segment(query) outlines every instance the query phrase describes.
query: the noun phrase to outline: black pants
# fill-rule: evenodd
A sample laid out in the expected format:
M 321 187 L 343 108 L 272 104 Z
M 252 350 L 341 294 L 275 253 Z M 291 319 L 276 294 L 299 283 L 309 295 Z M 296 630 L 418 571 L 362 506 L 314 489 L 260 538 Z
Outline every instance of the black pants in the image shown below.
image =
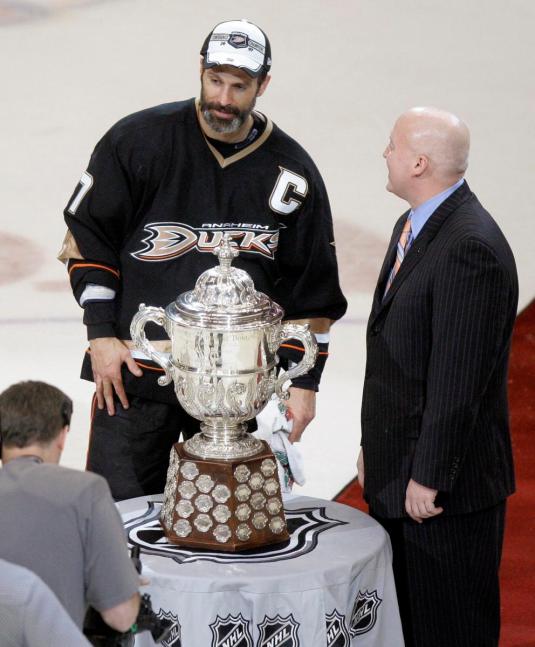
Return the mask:
M 118 500 L 159 493 L 164 490 L 171 446 L 179 440 L 181 433 L 184 440 L 189 438 L 199 431 L 200 423 L 191 417 L 177 404 L 171 405 L 129 395 L 129 408 L 125 411 L 116 397 L 115 402 L 116 412 L 114 416 L 109 416 L 106 409 L 100 410 L 94 406 L 86 468 L 107 478 L 113 497 Z
M 393 567 L 406 647 L 498 647 L 500 626 L 500 605 L 498 573 L 503 543 L 505 501 L 491 508 L 464 515 L 434 517 L 419 524 L 409 519 L 385 519 L 371 514 L 388 532 L 393 546 Z

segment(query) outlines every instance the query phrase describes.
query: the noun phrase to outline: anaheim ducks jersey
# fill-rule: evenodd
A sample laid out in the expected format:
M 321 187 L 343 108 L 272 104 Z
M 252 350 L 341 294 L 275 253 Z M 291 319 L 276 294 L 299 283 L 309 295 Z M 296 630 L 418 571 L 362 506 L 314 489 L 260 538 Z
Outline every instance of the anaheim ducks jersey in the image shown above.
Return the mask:
M 285 319 L 316 319 L 328 323 L 343 316 L 347 305 L 339 285 L 330 207 L 323 181 L 314 163 L 301 146 L 260 113 L 254 117 L 262 122 L 261 134 L 249 144 L 221 152 L 202 133 L 195 99 L 157 106 L 126 117 L 113 126 L 98 143 L 87 167 L 64 212 L 68 233 L 60 258 L 67 261 L 73 292 L 84 309 L 89 338 L 108 336 L 130 339 L 130 323 L 140 303 L 165 307 L 182 292 L 193 289 L 199 275 L 218 261 L 212 253 L 227 232 L 241 253 L 232 264 L 250 273 L 256 289 L 267 294 L 285 309 Z M 166 339 L 164 329 L 151 330 L 151 339 Z

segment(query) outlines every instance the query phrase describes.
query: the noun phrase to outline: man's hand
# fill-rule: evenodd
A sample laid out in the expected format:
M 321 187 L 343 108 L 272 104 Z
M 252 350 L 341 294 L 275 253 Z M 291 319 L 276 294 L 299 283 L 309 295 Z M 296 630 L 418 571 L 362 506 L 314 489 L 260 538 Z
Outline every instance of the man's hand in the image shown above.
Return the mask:
M 437 490 L 429 488 L 418 483 L 412 479 L 410 479 L 406 492 L 405 507 L 407 514 L 418 523 L 422 523 L 424 519 L 430 518 L 443 512 L 443 508 L 434 506 L 434 502 L 438 492 Z
M 291 443 L 298 442 L 306 426 L 312 421 L 315 416 L 316 400 L 316 391 L 303 389 L 295 387 L 289 387 L 290 397 L 285 403 L 287 408 L 286 418 L 293 421 L 292 430 L 288 438 Z
M 96 389 L 97 405 L 99 409 L 103 409 L 105 405 L 110 416 L 115 415 L 114 396 L 114 390 L 123 406 L 126 410 L 129 405 L 127 396 L 124 389 L 121 373 L 121 367 L 124 362 L 132 374 L 139 377 L 143 374 L 132 357 L 130 351 L 119 339 L 111 337 L 99 338 L 90 340 L 91 362 Z
M 361 488 L 364 489 L 365 474 L 364 463 L 363 451 L 362 446 L 357 459 L 357 476 L 358 482 Z

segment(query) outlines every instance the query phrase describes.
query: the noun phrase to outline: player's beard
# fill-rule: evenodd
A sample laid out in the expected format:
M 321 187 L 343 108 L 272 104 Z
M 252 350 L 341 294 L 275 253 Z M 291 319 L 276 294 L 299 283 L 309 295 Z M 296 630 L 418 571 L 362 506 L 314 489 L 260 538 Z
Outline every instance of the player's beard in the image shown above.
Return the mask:
M 200 103 L 200 111 L 207 124 L 216 132 L 222 134 L 229 134 L 237 132 L 244 124 L 255 107 L 256 101 L 256 96 L 249 106 L 242 111 L 233 106 L 224 106 L 218 102 L 206 102 L 203 88 L 201 88 Z M 210 111 L 215 110 L 234 115 L 233 119 L 229 120 L 220 119 Z

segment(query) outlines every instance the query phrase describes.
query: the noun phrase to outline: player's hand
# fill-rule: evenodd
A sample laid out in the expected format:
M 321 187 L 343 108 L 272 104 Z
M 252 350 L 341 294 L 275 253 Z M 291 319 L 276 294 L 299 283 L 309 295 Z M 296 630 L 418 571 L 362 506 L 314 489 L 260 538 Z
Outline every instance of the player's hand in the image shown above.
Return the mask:
M 111 337 L 91 339 L 90 342 L 92 370 L 96 387 L 97 407 L 102 410 L 106 406 L 109 416 L 115 415 L 114 391 L 125 409 L 129 407 L 128 399 L 123 384 L 121 373 L 121 367 L 124 362 L 132 374 L 138 377 L 142 376 L 142 372 L 132 357 L 130 351 L 119 339 Z
M 290 387 L 289 391 L 290 395 L 288 400 L 285 402 L 287 409 L 286 418 L 293 421 L 292 430 L 288 438 L 291 443 L 298 442 L 306 426 L 312 421 L 315 416 L 316 402 L 316 391 L 303 389 L 295 387 Z
M 364 489 L 365 473 L 364 462 L 363 451 L 362 446 L 357 459 L 357 476 L 358 482 L 361 488 Z
M 424 519 L 430 518 L 443 512 L 443 508 L 435 506 L 434 502 L 438 492 L 437 490 L 429 488 L 418 483 L 412 479 L 410 479 L 406 492 L 405 507 L 407 514 L 418 523 L 422 523 Z

